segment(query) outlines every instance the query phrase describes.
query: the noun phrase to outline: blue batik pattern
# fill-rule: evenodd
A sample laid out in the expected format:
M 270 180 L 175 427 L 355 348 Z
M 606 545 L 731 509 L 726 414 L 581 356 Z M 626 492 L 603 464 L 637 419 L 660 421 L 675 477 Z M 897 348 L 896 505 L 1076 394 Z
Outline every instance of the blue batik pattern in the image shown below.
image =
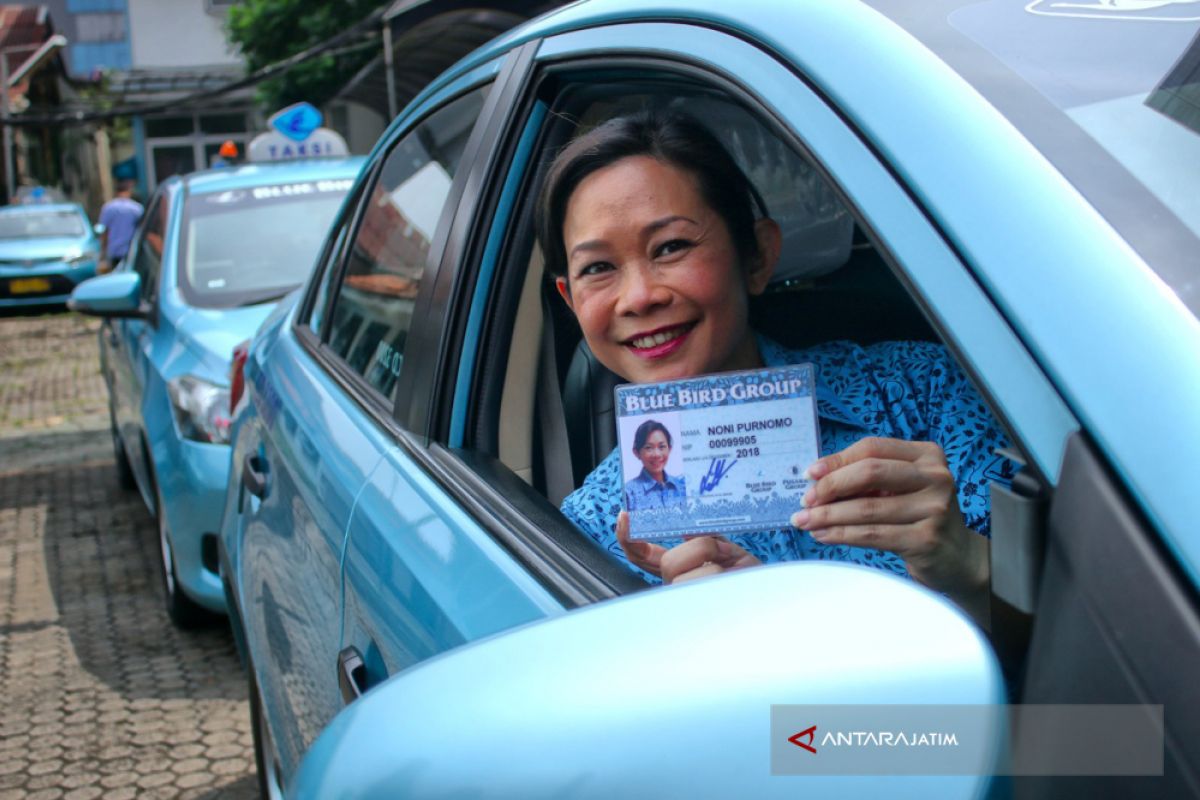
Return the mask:
M 812 362 L 817 370 L 817 400 L 822 456 L 837 452 L 868 436 L 935 442 L 944 450 L 951 473 L 956 477 L 958 504 L 967 525 L 984 536 L 990 536 L 990 505 L 987 484 L 995 479 L 1010 484 L 1016 466 L 995 452 L 1007 446 L 1007 439 L 975 390 L 942 346 L 927 342 L 885 342 L 864 347 L 848 341 L 827 343 L 796 352 L 760 336 L 759 348 L 767 367 Z M 628 563 L 615 537 L 615 521 L 621 509 L 622 478 L 619 454 L 615 449 L 597 466 L 580 487 L 563 501 L 562 512 L 581 530 L 634 571 L 656 584 L 661 580 Z M 764 563 L 800 560 L 828 560 L 855 563 L 907 575 L 903 560 L 894 553 L 840 544 L 825 545 L 806 533 L 789 529 L 728 536 Z M 682 539 L 659 542 L 669 548 Z
M 664 482 L 661 483 L 655 479 L 643 468 L 637 476 L 625 484 L 626 508 L 631 511 L 678 505 L 685 502 L 687 498 L 685 476 L 671 476 L 664 471 Z

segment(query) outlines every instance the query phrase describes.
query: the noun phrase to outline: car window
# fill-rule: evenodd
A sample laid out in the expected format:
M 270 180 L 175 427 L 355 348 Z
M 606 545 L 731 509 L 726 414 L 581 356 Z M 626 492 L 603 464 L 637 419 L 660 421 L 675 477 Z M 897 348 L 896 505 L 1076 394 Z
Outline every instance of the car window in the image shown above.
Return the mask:
M 356 217 L 356 210 L 363 192 L 363 184 L 359 184 L 354 195 L 342 207 L 342 211 L 327 235 L 324 247 L 319 256 L 320 261 L 315 272 L 315 285 L 310 291 L 309 302 L 302 310 L 301 320 L 303 325 L 315 335 L 319 337 L 326 328 L 327 312 L 330 301 L 330 290 L 338 278 L 338 270 L 346 239 Z
M 252 304 L 277 299 L 307 278 L 333 218 L 353 180 L 347 177 L 281 182 L 233 190 L 190 194 L 184 206 L 178 256 L 180 290 L 191 305 L 202 307 L 226 307 Z
M 336 294 L 328 336 L 328 347 L 385 398 L 391 398 L 402 367 L 415 299 L 420 288 L 429 250 L 468 138 L 482 108 L 488 87 L 479 88 L 440 108 L 397 142 L 387 155 L 373 186 L 366 193 L 359 224 L 347 254 L 347 261 Z
M 75 237 L 83 235 L 85 231 L 84 219 L 78 212 L 70 210 L 23 212 L 0 215 L 0 239 Z
M 163 255 L 164 240 L 167 228 L 167 219 L 169 203 L 164 193 L 160 193 L 151 203 L 145 217 L 145 221 L 140 234 L 133 269 L 141 277 L 141 294 L 143 299 L 151 301 L 157 286 Z
M 750 324 L 779 359 L 801 350 L 836 373 L 841 364 L 880 363 L 888 376 L 901 373 L 908 357 L 932 374 L 953 358 L 912 293 L 896 275 L 896 257 L 834 177 L 762 107 L 720 85 L 645 72 L 625 77 L 615 70 L 597 81 L 582 73 L 576 85 L 565 79 L 543 85 L 545 114 L 531 117 L 541 130 L 523 132 L 523 140 L 536 142 L 519 166 L 529 172 L 522 180 L 507 177 L 514 209 L 505 226 L 491 225 L 507 242 L 478 332 L 467 331 L 461 339 L 481 350 L 461 354 L 476 365 L 470 381 L 457 381 L 453 404 L 464 403 L 461 433 L 448 424 L 438 435 L 449 447 L 468 454 L 468 468 L 492 491 L 501 492 L 531 523 L 525 535 L 543 547 L 548 537 L 566 552 L 579 554 L 594 543 L 607 550 L 610 530 L 599 517 L 578 527 L 569 521 L 611 507 L 598 492 L 609 472 L 585 487 L 585 480 L 617 446 L 613 388 L 620 379 L 605 368 L 583 344 L 579 325 L 547 278 L 531 227 L 537 194 L 549 162 L 567 142 L 618 114 L 650 110 L 677 110 L 704 122 L 751 180 L 783 234 L 782 254 L 768 290 L 750 305 Z M 999 425 L 987 421 L 985 435 L 960 448 L 962 473 L 1008 474 L 1010 467 L 996 458 L 990 442 L 1003 440 Z M 925 418 L 896 412 L 896 437 L 934 440 L 958 447 L 948 428 L 923 428 Z M 936 384 L 905 374 L 893 407 L 925 408 L 922 388 Z M 959 385 L 970 381 L 955 370 L 947 381 L 947 417 L 974 411 L 973 398 L 956 407 Z M 973 483 L 960 482 L 964 512 L 981 527 L 988 523 Z M 550 524 L 545 503 L 558 508 L 568 493 L 584 487 L 561 524 Z M 847 447 L 854 436 L 827 421 L 829 452 Z M 863 402 L 879 406 L 877 422 L 893 412 L 883 409 L 883 394 L 864 392 Z

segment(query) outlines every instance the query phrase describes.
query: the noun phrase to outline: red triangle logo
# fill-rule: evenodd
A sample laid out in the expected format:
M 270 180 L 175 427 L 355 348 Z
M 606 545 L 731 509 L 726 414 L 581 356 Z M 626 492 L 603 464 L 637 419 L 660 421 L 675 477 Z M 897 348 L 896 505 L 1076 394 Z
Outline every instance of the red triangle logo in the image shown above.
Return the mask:
M 817 752 L 813 744 L 815 737 L 816 725 L 814 725 L 788 738 L 789 742 L 814 754 Z M 801 740 L 807 738 L 806 742 Z

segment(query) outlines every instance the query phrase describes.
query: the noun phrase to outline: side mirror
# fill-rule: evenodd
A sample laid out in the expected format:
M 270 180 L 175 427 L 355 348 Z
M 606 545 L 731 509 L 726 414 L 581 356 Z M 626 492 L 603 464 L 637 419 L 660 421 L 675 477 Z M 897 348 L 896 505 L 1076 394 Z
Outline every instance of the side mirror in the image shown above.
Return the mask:
M 133 272 L 114 272 L 86 280 L 75 287 L 68 300 L 67 305 L 69 309 L 91 315 L 105 317 L 128 317 L 143 318 L 148 316 L 149 310 L 140 298 L 140 275 Z
M 485 639 L 402 671 L 345 708 L 315 741 L 289 783 L 289 796 L 351 798 L 509 796 L 536 797 L 750 797 L 759 798 L 904 796 L 971 798 L 984 797 L 1008 741 L 1004 689 L 996 661 L 981 632 L 943 598 L 897 577 L 859 567 L 822 563 L 791 563 L 757 568 L 674 587 L 644 592 L 573 611 Z M 803 777 L 772 775 L 772 747 L 807 758 L 793 740 L 804 726 L 783 733 L 773 730 L 773 705 L 830 706 L 924 705 L 981 706 L 972 747 L 961 750 L 953 775 L 899 777 L 891 774 L 805 772 Z
M 101 236 L 105 233 L 107 229 L 105 225 L 101 223 L 96 223 L 93 227 L 93 231 L 97 237 Z

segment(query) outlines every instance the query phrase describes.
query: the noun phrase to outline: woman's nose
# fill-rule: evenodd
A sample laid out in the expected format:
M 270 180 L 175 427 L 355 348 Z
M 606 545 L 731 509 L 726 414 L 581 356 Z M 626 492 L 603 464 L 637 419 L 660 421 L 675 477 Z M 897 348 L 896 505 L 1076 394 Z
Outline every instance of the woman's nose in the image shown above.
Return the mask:
M 640 263 L 627 266 L 622 272 L 617 313 L 641 315 L 655 308 L 670 303 L 672 295 L 670 289 L 664 285 L 653 266 Z

